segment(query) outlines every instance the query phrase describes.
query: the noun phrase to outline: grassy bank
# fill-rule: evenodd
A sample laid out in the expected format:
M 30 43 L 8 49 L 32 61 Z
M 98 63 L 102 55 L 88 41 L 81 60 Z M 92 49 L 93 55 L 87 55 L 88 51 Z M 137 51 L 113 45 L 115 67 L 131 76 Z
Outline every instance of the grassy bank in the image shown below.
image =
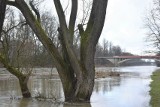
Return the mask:
M 150 100 L 151 107 L 160 107 L 160 69 L 158 70 L 157 70 L 154 72 L 153 73 L 151 77 L 153 81 L 152 81 L 150 85 L 151 89 L 150 92 L 151 98 L 151 102 Z

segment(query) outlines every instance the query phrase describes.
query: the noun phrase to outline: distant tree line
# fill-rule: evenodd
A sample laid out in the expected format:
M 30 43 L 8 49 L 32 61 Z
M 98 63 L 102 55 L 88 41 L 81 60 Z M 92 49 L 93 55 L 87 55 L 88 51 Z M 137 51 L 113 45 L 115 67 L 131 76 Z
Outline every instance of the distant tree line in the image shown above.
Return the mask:
M 9 9 L 8 8 L 6 15 L 6 17 L 2 33 L 1 42 L 0 46 L 1 52 L 5 53 L 6 56 L 11 65 L 19 68 L 26 67 L 50 67 L 54 66 L 54 64 L 52 60 L 50 55 L 35 35 L 32 29 L 27 25 L 25 20 L 23 16 L 19 13 L 20 14 L 15 13 Z M 54 44 L 56 44 L 56 48 L 60 50 L 62 49 L 60 44 L 59 35 L 57 31 L 57 29 L 58 23 L 57 23 L 55 18 L 50 14 L 46 12 L 42 14 L 40 19 L 41 24 Z M 114 46 L 112 42 L 108 42 L 105 38 L 102 43 L 98 43 L 96 47 L 96 50 L 95 57 L 115 56 L 124 55 L 131 55 L 133 54 L 123 52 L 120 46 Z M 79 51 L 80 47 L 78 39 L 79 37 L 78 32 L 77 35 L 73 42 L 74 42 L 73 48 L 78 57 L 80 57 Z M 17 15 L 19 16 L 17 18 L 16 14 Z
M 107 39 L 103 39 L 103 41 L 100 45 L 100 43 L 98 43 L 96 48 L 96 52 L 95 56 L 98 57 L 104 57 L 119 56 L 131 56 L 134 54 L 127 52 L 125 52 L 120 46 L 116 45 L 115 46 L 112 42 L 105 40 Z
M 104 39 L 102 44 L 99 43 L 96 48 L 96 55 L 94 56 L 98 57 L 102 56 L 101 57 L 113 56 L 117 56 L 122 55 L 123 51 L 122 53 L 122 50 L 120 46 L 116 46 L 111 43 L 113 42 L 110 42 L 105 39 Z

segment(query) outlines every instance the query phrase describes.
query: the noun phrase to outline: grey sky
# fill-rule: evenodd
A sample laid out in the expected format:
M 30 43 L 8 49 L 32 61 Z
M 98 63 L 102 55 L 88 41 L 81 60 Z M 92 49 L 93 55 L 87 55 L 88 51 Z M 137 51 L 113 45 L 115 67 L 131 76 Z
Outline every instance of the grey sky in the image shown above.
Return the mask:
M 152 48 L 146 45 L 149 44 L 145 42 L 146 33 L 147 33 L 146 29 L 144 29 L 144 22 L 145 16 L 152 6 L 152 0 L 109 0 L 107 12 L 105 25 L 103 31 L 100 41 L 102 42 L 102 39 L 105 38 L 108 40 L 113 42 L 113 44 L 121 46 L 121 47 L 127 51 L 131 52 L 135 54 L 144 54 L 144 51 L 151 49 Z
M 114 45 L 118 45 L 123 49 L 134 54 L 140 54 L 138 55 L 144 54 L 144 50 L 145 51 L 152 49 L 151 47 L 147 46 L 147 44 L 145 41 L 147 31 L 144 28 L 144 22 L 145 16 L 152 6 L 152 0 L 109 0 L 108 5 L 106 17 L 106 19 L 103 31 L 101 36 L 100 41 L 102 44 L 103 38 L 104 38 L 109 41 L 111 41 Z M 45 9 L 54 11 L 56 10 L 50 7 L 54 7 L 53 0 L 47 0 L 45 7 L 41 10 L 43 10 Z M 69 0 L 60 0 L 65 4 L 63 5 L 67 5 L 67 1 Z

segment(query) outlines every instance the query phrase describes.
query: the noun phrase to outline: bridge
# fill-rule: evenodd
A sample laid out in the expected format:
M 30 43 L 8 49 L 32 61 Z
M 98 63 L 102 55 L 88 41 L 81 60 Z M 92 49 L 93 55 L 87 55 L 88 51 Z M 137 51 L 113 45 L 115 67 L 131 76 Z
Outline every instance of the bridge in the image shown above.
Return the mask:
M 106 57 L 95 57 L 95 60 L 99 59 L 104 60 L 108 60 L 109 61 L 116 66 L 117 66 L 122 63 L 133 59 L 153 59 L 160 62 L 160 56 L 151 56 L 145 55 L 147 56 L 120 56 Z

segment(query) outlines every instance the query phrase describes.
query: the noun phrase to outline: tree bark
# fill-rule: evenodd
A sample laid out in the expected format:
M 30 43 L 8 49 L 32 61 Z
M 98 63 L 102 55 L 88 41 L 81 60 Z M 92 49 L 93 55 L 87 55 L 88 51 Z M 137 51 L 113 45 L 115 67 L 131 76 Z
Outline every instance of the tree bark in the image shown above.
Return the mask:
M 26 76 L 22 77 L 18 77 L 19 81 L 22 94 L 23 98 L 30 98 L 31 96 L 31 94 L 29 90 L 27 85 L 29 77 L 30 76 Z
M 69 25 L 69 29 L 71 37 L 70 36 L 71 44 L 73 44 L 74 34 L 75 24 L 77 16 L 78 4 L 78 0 L 72 0 L 72 7 L 70 17 Z

